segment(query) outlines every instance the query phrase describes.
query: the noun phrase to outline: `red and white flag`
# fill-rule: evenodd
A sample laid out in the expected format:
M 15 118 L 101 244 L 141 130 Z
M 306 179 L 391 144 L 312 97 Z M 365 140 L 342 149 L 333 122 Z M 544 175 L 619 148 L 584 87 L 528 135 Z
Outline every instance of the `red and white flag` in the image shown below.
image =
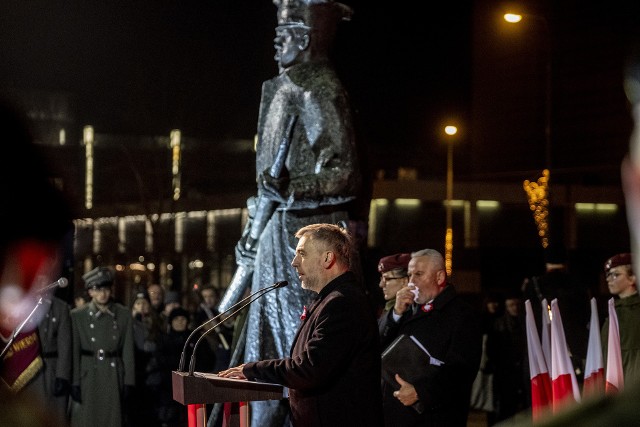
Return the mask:
M 569 404 L 580 401 L 580 392 L 575 373 L 570 357 L 568 348 L 566 341 L 561 317 L 557 299 L 551 301 L 551 372 L 552 392 L 553 412 L 557 412 Z
M 624 380 L 621 355 L 619 328 L 617 316 L 615 309 L 614 297 L 608 300 L 609 324 L 608 333 L 607 356 L 606 383 L 605 393 L 614 393 L 623 389 L 624 385 Z
M 551 336 L 550 338 L 551 328 L 550 307 L 546 298 L 543 298 L 541 302 L 541 307 L 542 311 L 541 316 L 541 344 L 546 363 L 548 368 L 550 368 L 551 362 Z
M 583 397 L 592 397 L 604 394 L 605 385 L 604 376 L 604 368 L 601 341 L 599 318 L 597 309 L 596 298 L 591 298 L 591 314 L 588 345 L 584 377 L 583 392 Z
M 532 417 L 534 421 L 540 418 L 540 416 L 547 412 L 551 403 L 552 392 L 551 383 L 547 366 L 542 350 L 536 325 L 531 306 L 530 300 L 525 300 L 526 320 L 526 325 L 528 352 L 531 385 Z

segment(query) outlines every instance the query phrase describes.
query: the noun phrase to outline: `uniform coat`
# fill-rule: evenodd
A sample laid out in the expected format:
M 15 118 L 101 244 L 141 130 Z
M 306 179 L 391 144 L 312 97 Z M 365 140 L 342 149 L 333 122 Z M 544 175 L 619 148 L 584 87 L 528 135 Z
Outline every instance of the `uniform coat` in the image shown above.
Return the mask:
M 630 383 L 640 380 L 640 327 L 640 295 L 637 293 L 625 298 L 615 298 L 615 309 L 618 320 L 623 371 L 625 383 Z M 608 343 L 609 317 L 607 317 L 601 330 L 601 344 L 603 348 L 604 366 L 606 366 L 606 362 L 608 351 Z
M 59 298 L 53 297 L 46 300 L 44 304 L 50 305 L 45 317 L 39 325 L 38 330 L 44 365 L 44 377 L 45 391 L 51 405 L 56 407 L 61 415 L 66 414 L 68 403 L 68 394 L 54 397 L 55 378 L 59 378 L 71 384 L 72 366 L 72 359 L 71 355 L 72 345 L 72 335 L 70 315 L 70 309 L 67 303 Z
M 134 349 L 132 318 L 130 310 L 121 304 L 112 302 L 107 313 L 101 313 L 92 301 L 84 306 L 71 311 L 73 335 L 73 386 L 80 386 L 82 403 L 73 402 L 71 419 L 73 427 L 120 427 L 122 423 L 122 399 L 123 385 L 135 386 Z M 101 349 L 106 355 L 101 361 L 98 355 Z M 92 351 L 93 355 L 83 354 Z
M 401 334 L 412 335 L 426 348 L 433 357 L 445 363 L 440 367 L 431 366 L 424 379 L 413 384 L 425 411 L 421 415 L 412 407 L 404 406 L 393 394 L 394 389 L 385 382 L 383 386 L 383 397 L 385 426 L 419 426 L 466 427 L 470 403 L 471 388 L 479 367 L 482 348 L 482 338 L 480 318 L 475 310 L 458 296 L 452 285 L 448 285 L 433 301 L 430 310 L 424 311 L 414 304 L 415 314 L 411 308 L 405 312 L 398 322 L 394 322 L 391 311 L 383 318 L 381 326 L 383 348 L 387 346 Z
M 356 281 L 353 273 L 347 272 L 327 284 L 308 308 L 294 341 L 289 358 L 244 364 L 243 373 L 248 379 L 278 383 L 290 388 L 290 402 L 293 427 L 382 426 L 380 353 L 379 338 L 375 316 L 364 293 Z
M 50 410 L 55 410 L 59 419 L 66 419 L 68 404 L 68 390 L 60 390 L 60 396 L 54 396 L 56 382 L 56 378 L 67 381 L 67 386 L 71 384 L 72 366 L 72 359 L 71 355 L 72 345 L 72 336 L 70 314 L 70 309 L 67 303 L 59 298 L 51 296 L 43 296 L 41 310 L 44 310 L 37 325 L 40 348 L 40 353 L 43 363 L 42 370 L 24 387 L 24 392 L 31 393 L 44 401 Z

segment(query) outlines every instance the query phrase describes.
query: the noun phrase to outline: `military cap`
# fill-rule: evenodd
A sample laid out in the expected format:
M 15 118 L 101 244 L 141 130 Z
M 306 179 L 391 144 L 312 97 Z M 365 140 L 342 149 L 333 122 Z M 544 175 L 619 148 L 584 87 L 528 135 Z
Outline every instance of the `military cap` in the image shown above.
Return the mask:
M 605 273 L 609 271 L 612 268 L 623 265 L 632 265 L 632 257 L 631 253 L 620 253 L 610 258 L 605 262 L 604 267 Z
M 411 256 L 409 253 L 400 253 L 388 256 L 381 258 L 378 264 L 378 272 L 382 273 L 397 269 L 407 269 Z
M 84 280 L 86 289 L 97 288 L 101 287 L 110 286 L 113 284 L 114 278 L 112 271 L 106 267 L 97 267 L 92 270 L 84 274 L 81 278 Z
M 338 21 L 342 20 L 349 21 L 353 12 L 349 6 L 332 0 L 273 0 L 278 9 L 277 14 L 278 26 L 285 27 L 320 28 L 318 29 L 328 30 L 336 25 Z

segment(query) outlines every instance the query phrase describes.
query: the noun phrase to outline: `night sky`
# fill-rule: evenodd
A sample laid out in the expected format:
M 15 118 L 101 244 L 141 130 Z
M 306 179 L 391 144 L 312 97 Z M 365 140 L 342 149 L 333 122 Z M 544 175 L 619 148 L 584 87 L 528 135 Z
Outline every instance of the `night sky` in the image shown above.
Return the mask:
M 159 1 L 127 1 L 109 2 L 89 0 L 64 1 L 37 0 L 3 2 L 0 6 L 0 74 L 10 87 L 68 91 L 78 95 L 80 123 L 94 124 L 97 132 L 118 133 L 166 134 L 172 128 L 179 127 L 188 135 L 206 138 L 229 136 L 253 138 L 257 119 L 261 82 L 277 74 L 273 45 L 276 7 L 268 0 Z M 453 1 L 447 6 L 425 3 L 421 14 L 406 8 L 378 2 L 351 1 L 355 11 L 352 21 L 343 25 L 335 53 L 336 65 L 357 109 L 368 123 L 377 123 L 370 133 L 381 139 L 413 137 L 411 122 L 424 119 L 428 110 L 444 103 L 462 105 L 468 102 L 470 79 L 470 2 Z
M 168 0 L 108 1 L 84 0 L 12 0 L 0 2 L 0 85 L 5 87 L 67 92 L 76 96 L 78 125 L 92 124 L 99 133 L 117 134 L 167 135 L 172 128 L 180 128 L 185 135 L 215 141 L 227 138 L 254 138 L 262 83 L 277 73 L 273 46 L 276 7 L 269 0 Z M 500 2 L 461 0 L 415 4 L 356 0 L 345 2 L 355 8 L 352 22 L 343 23 L 335 53 L 335 65 L 350 95 L 364 139 L 378 157 L 395 167 L 408 163 L 442 177 L 444 165 L 440 126 L 448 116 L 477 131 L 464 133 L 458 161 L 464 175 L 466 161 L 474 176 L 482 178 L 484 169 L 499 177 L 513 170 L 535 168 L 540 163 L 518 164 L 524 149 L 511 141 L 535 144 L 542 138 L 540 80 L 543 71 L 538 34 L 521 41 L 531 55 L 505 50 L 515 43 L 486 34 L 495 22 L 480 14 L 498 15 Z M 616 167 L 625 151 L 630 122 L 622 88 L 622 59 L 628 50 L 628 40 L 640 27 L 640 8 L 636 0 L 615 0 L 584 5 L 577 1 L 528 1 L 517 2 L 526 10 L 547 16 L 551 28 L 554 60 L 554 94 L 558 166 L 569 167 Z M 587 147 L 587 160 L 573 164 L 577 146 Z M 602 144 L 615 144 L 604 153 L 596 153 Z M 584 126 L 599 122 L 602 126 L 593 130 Z

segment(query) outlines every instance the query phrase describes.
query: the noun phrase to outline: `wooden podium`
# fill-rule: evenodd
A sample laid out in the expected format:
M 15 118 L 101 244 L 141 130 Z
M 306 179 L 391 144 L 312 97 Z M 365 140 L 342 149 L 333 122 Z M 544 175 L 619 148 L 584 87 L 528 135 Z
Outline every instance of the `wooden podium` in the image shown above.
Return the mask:
M 246 404 L 242 406 L 241 402 L 261 400 L 281 400 L 284 395 L 284 387 L 278 384 L 255 382 L 245 380 L 222 378 L 214 374 L 195 372 L 191 376 L 186 372 L 172 371 L 172 381 L 173 399 L 184 405 L 195 404 L 209 404 L 221 402 L 225 403 L 225 414 L 228 414 L 226 427 L 248 427 L 248 412 Z

